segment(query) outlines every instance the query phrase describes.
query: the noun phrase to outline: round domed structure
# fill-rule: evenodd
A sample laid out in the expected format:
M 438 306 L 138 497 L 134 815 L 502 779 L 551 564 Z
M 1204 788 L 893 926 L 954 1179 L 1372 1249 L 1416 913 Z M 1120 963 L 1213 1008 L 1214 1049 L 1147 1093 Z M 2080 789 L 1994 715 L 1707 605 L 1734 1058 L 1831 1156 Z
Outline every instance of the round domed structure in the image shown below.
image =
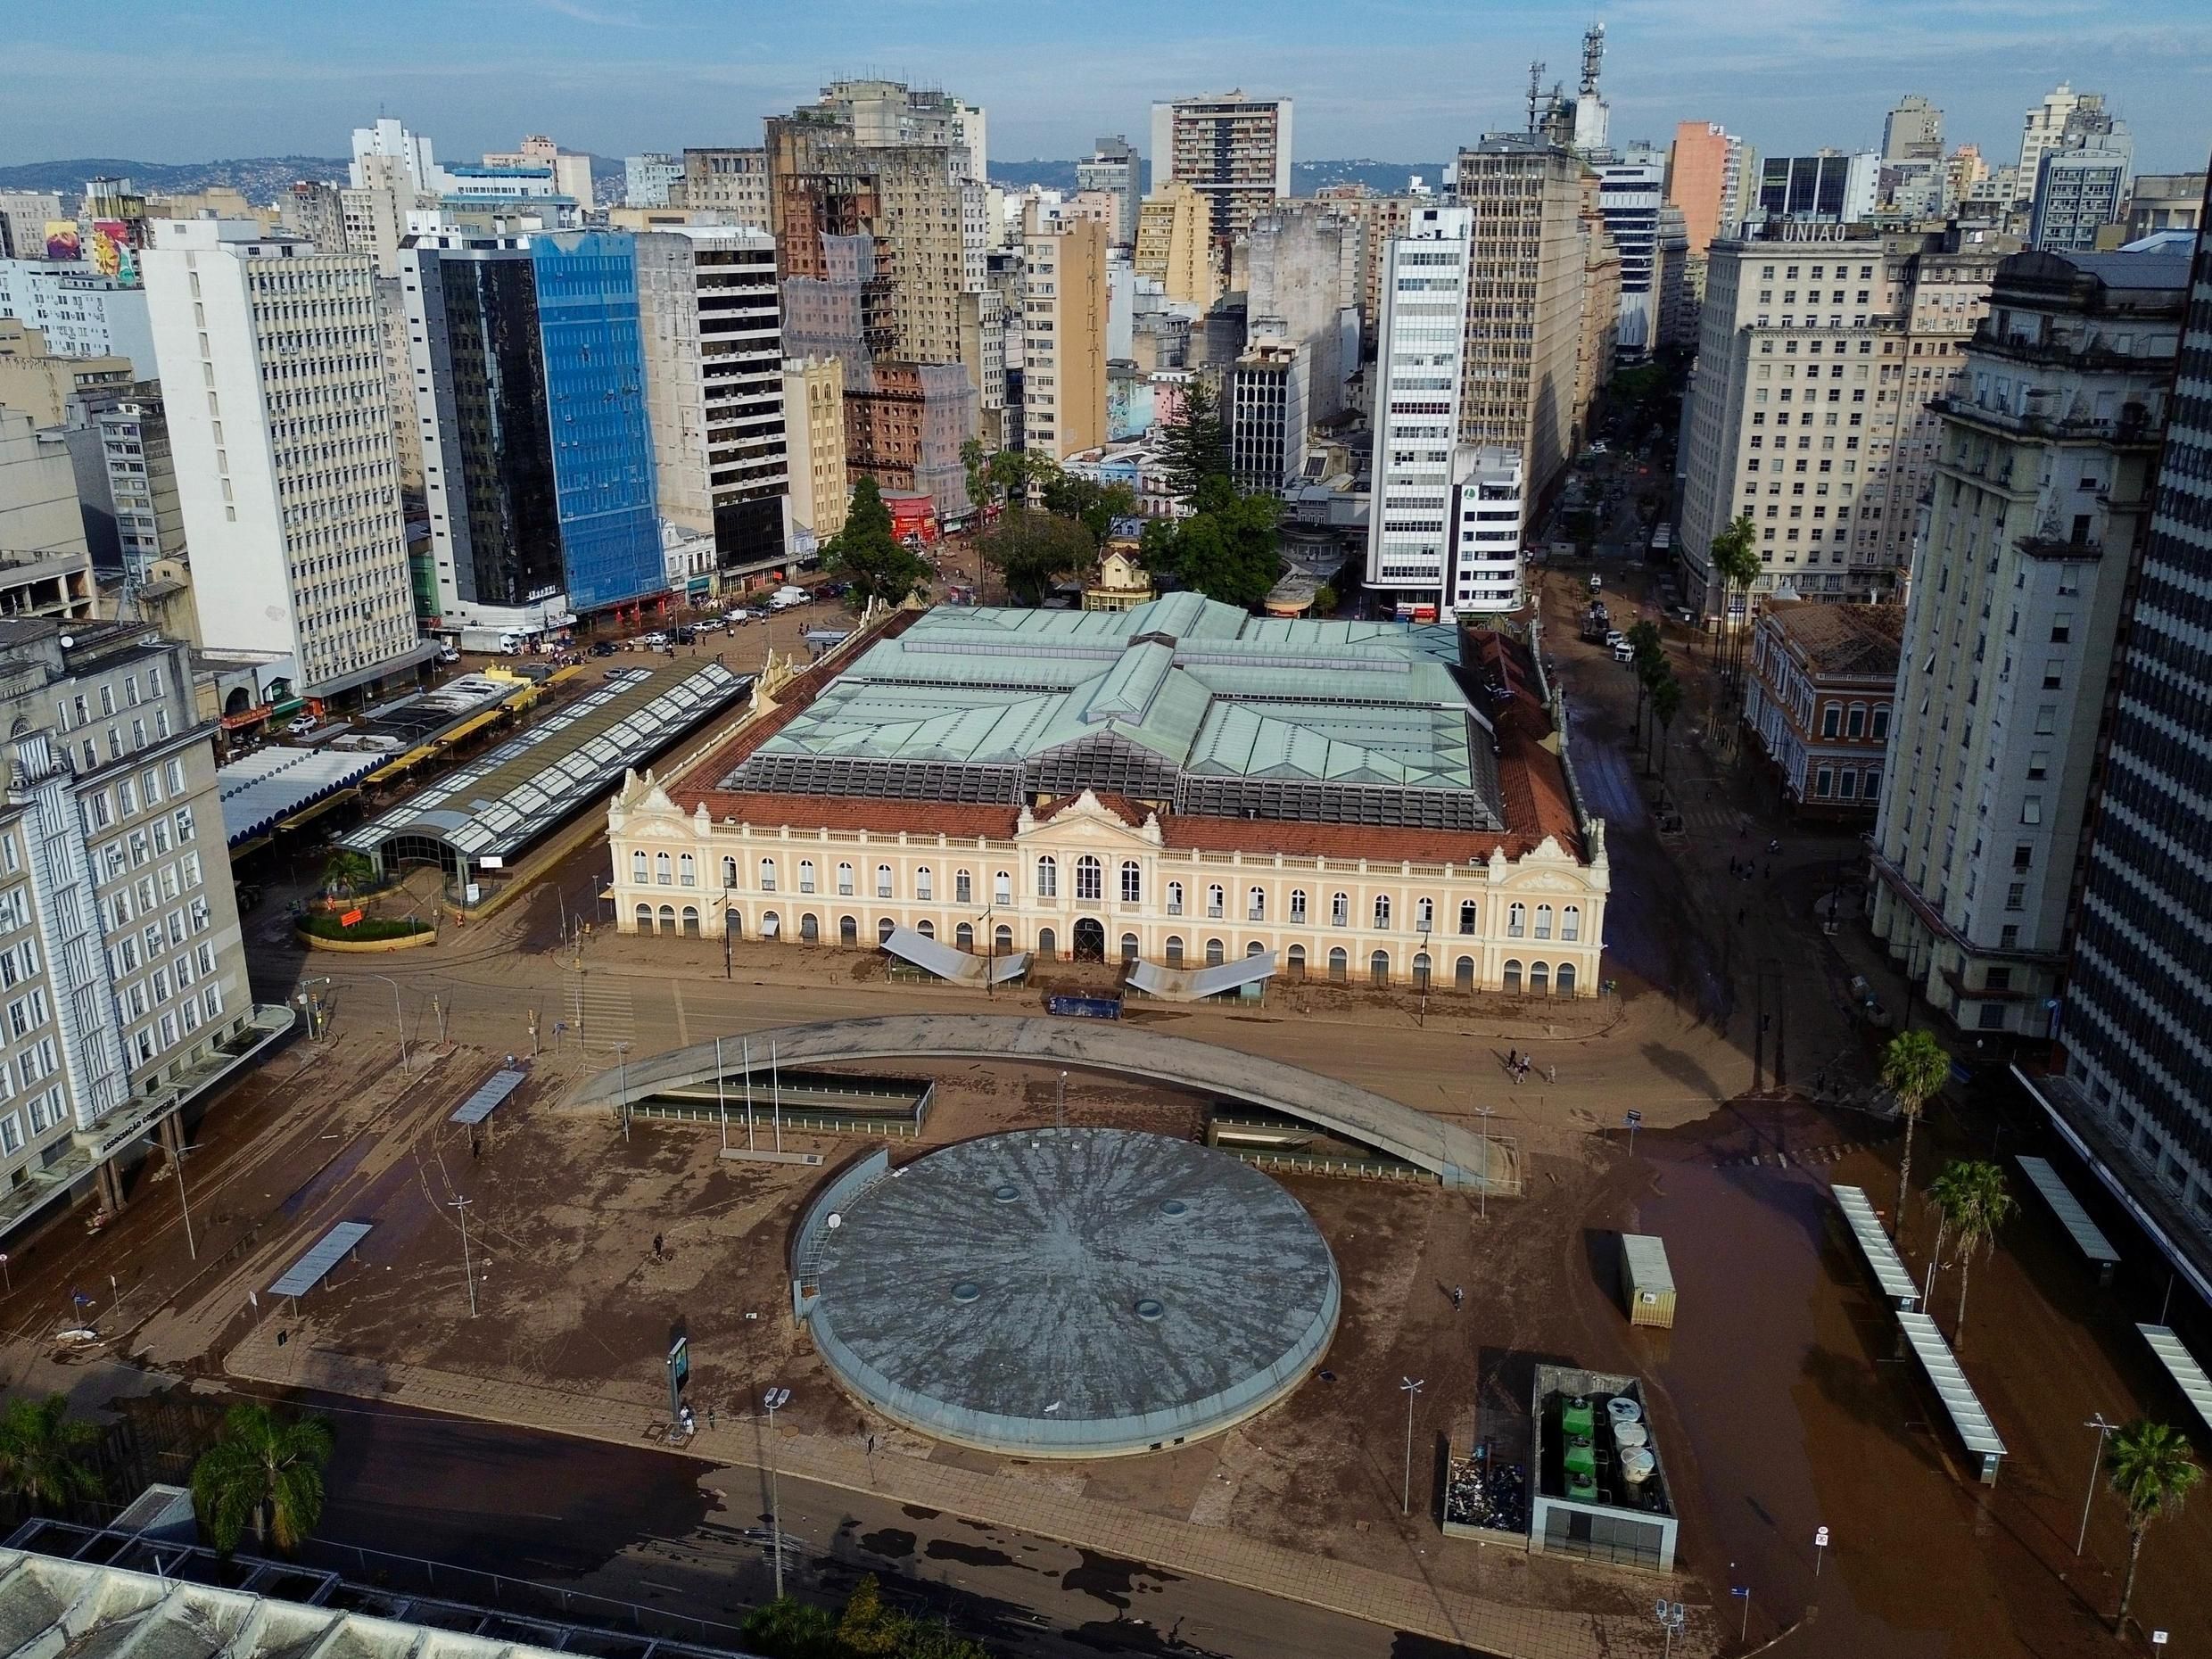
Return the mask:
M 1341 1302 L 1338 1272 L 1326 1243 L 1301 1206 L 1273 1179 L 1223 1153 L 1165 1135 L 1108 1128 L 1039 1129 L 984 1137 L 928 1154 L 865 1188 L 821 1232 L 808 1317 L 818 1350 L 844 1386 L 894 1419 L 944 1440 L 1025 1457 L 1094 1457 L 1155 1449 L 1222 1431 L 1283 1397 L 1317 1365 L 1334 1333 Z

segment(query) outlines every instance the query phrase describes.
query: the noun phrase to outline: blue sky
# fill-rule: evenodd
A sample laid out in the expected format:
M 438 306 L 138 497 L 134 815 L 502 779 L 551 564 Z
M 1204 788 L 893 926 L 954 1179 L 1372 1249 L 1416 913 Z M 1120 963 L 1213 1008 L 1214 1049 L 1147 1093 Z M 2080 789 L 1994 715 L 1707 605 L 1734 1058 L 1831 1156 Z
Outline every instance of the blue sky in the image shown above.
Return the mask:
M 174 161 L 282 153 L 343 154 L 350 128 L 384 109 L 431 136 L 445 157 L 508 146 L 526 130 L 609 155 L 707 143 L 759 143 L 761 115 L 805 98 L 827 78 L 868 71 L 937 83 L 987 106 L 995 156 L 1068 158 L 1098 134 L 1122 131 L 1144 147 L 1151 98 L 1232 86 L 1296 98 L 1298 155 L 1436 161 L 1486 128 L 1519 125 L 1528 61 L 1572 83 L 1584 16 L 1574 9 L 1502 0 L 98 0 L 91 7 L 27 6 L 10 23 L 9 96 L 0 103 L 0 164 L 87 154 Z M 1947 111 L 1947 136 L 2003 159 L 2016 153 L 2022 111 L 2059 79 L 2101 91 L 2135 131 L 2141 168 L 2203 167 L 2212 141 L 2203 90 L 2212 74 L 2212 3 L 2186 0 L 1622 0 L 1602 10 L 1610 40 L 1605 80 L 1617 138 L 1665 136 L 1678 119 L 1716 119 L 1769 153 L 1826 144 L 1875 145 L 1886 105 L 1904 91 L 1923 91 Z

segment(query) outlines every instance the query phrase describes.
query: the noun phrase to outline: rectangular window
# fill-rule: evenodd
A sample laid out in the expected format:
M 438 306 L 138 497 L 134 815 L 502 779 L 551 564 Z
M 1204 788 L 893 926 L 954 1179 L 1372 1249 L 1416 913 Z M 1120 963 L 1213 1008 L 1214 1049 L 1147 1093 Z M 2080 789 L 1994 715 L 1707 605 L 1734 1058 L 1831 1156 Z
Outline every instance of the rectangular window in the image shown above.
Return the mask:
M 2042 822 L 2042 803 L 2040 796 L 2029 796 L 2023 798 L 2019 821 L 2025 824 L 2036 825 Z

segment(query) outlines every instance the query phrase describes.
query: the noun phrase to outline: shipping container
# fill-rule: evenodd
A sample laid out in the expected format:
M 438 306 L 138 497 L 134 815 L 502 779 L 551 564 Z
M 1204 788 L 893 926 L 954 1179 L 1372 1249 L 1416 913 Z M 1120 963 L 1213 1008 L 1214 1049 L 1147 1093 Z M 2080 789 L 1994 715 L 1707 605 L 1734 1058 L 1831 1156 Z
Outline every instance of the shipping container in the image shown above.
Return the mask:
M 1676 1291 L 1663 1240 L 1656 1236 L 1622 1234 L 1622 1291 L 1631 1325 L 1671 1328 L 1675 1317 Z

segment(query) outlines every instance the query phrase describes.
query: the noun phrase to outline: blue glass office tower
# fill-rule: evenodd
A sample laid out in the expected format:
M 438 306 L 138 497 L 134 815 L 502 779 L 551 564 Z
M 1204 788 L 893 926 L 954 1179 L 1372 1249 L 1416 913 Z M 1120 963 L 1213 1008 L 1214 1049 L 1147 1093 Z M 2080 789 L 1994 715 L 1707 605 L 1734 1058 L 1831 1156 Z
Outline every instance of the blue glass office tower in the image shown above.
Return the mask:
M 581 615 L 664 591 L 668 582 L 657 525 L 653 450 L 648 420 L 634 241 L 628 234 L 561 231 L 531 237 L 558 524 L 570 608 Z

